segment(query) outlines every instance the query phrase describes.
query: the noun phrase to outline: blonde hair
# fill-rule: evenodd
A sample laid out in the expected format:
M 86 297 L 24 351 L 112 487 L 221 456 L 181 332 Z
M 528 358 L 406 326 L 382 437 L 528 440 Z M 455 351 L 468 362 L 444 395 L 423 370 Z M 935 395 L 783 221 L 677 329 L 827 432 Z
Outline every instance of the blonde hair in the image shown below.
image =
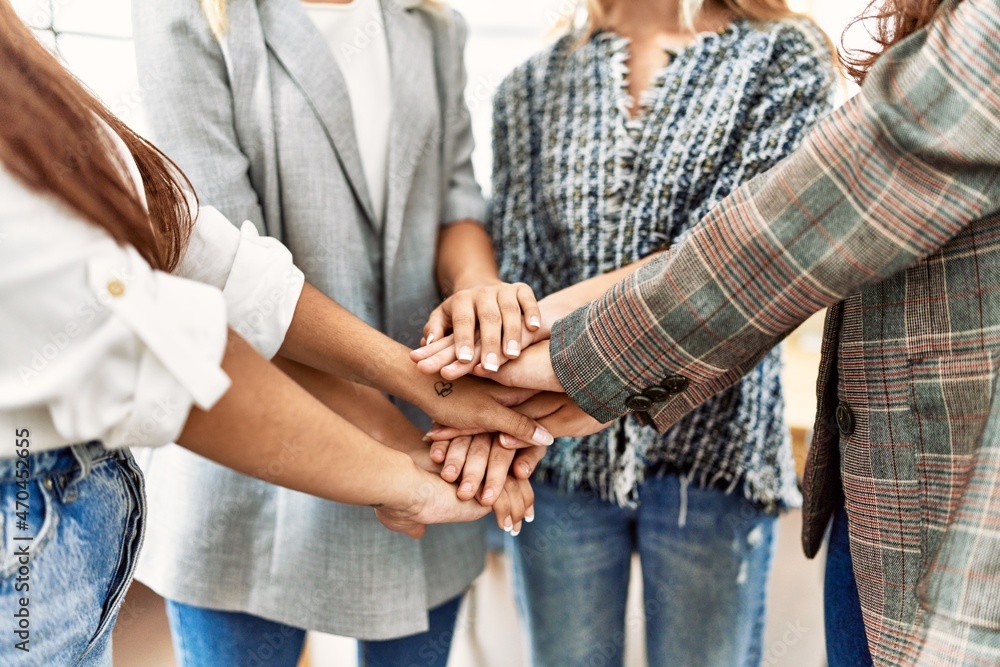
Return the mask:
M 212 31 L 216 37 L 221 39 L 228 27 L 227 16 L 227 10 L 228 0 L 201 0 L 202 7 Z M 439 7 L 443 4 L 442 0 L 423 0 L 423 5 L 430 7 Z
M 213 33 L 217 38 L 221 38 L 225 34 L 227 27 L 227 8 L 228 0 L 201 0 L 202 7 Z
M 721 5 L 738 17 L 756 21 L 768 21 L 803 17 L 788 6 L 787 0 L 717 0 Z M 586 5 L 587 25 L 591 33 L 595 32 L 602 27 L 606 13 L 605 8 L 609 0 L 584 0 Z M 695 19 L 705 4 L 707 0 L 681 0 L 680 7 L 680 17 L 683 26 L 690 30 L 695 31 Z

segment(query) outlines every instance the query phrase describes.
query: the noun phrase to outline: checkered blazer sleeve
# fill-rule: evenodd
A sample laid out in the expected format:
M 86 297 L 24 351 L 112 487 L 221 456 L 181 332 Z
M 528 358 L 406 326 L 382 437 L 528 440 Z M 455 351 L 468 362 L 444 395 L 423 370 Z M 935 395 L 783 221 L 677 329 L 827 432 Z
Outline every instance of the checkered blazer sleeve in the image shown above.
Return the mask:
M 664 430 L 696 406 L 740 379 L 763 355 L 812 313 L 839 301 L 869 283 L 889 277 L 940 248 L 968 224 L 1000 208 L 1000 12 L 997 0 L 948 0 L 930 25 L 889 50 L 872 70 L 859 96 L 819 123 L 793 155 L 724 199 L 684 242 L 617 285 L 602 298 L 555 324 L 550 350 L 554 369 L 564 388 L 589 414 L 606 423 L 631 411 L 636 396 L 660 384 L 672 395 L 647 412 L 657 427 Z

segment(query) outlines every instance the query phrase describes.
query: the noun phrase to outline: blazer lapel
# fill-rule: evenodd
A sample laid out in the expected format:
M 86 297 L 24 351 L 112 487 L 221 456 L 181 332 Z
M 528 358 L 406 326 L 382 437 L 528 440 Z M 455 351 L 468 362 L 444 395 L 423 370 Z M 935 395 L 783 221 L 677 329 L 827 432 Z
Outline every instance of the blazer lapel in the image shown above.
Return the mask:
M 263 0 L 259 3 L 263 30 L 269 48 L 309 101 L 323 125 L 358 201 L 371 225 L 378 226 L 359 152 L 350 101 L 345 81 L 328 44 L 297 1 Z
M 430 113 L 430 109 L 437 109 L 438 103 L 435 59 L 432 34 L 428 23 L 413 9 L 420 4 L 419 0 L 382 0 L 392 72 L 393 107 L 390 140 L 385 227 L 385 263 L 390 275 L 400 243 L 405 209 L 416 168 L 428 157 L 428 151 L 440 150 L 435 132 L 438 128 L 439 114 Z

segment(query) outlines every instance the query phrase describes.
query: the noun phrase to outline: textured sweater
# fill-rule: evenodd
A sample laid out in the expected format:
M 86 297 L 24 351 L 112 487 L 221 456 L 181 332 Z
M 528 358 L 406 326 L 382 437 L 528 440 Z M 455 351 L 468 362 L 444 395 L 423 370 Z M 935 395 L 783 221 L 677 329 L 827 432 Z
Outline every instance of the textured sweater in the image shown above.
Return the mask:
M 632 263 L 680 241 L 712 207 L 739 185 L 771 167 L 795 149 L 811 124 L 831 108 L 834 78 L 831 55 L 819 30 L 802 20 L 761 23 L 738 20 L 722 33 L 706 35 L 670 58 L 640 102 L 640 113 L 630 119 L 628 84 L 629 40 L 604 31 L 583 42 L 580 33 L 568 35 L 512 72 L 496 93 L 494 113 L 494 182 L 490 226 L 505 281 L 525 281 L 541 296 Z M 678 473 L 685 482 L 732 491 L 741 485 L 746 497 L 770 511 L 800 504 L 780 385 L 780 352 L 772 352 L 740 383 L 712 399 L 663 434 L 626 417 L 596 436 L 558 440 L 539 467 L 538 475 L 567 489 L 591 491 L 626 506 L 635 504 L 645 478 Z

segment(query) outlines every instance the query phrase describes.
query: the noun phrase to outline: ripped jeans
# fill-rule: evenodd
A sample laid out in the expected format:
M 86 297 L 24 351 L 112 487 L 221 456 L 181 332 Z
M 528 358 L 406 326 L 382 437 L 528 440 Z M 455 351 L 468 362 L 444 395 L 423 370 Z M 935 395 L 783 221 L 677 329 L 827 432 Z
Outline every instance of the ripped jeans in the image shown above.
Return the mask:
M 619 667 L 623 664 L 626 627 L 634 633 L 639 619 L 625 616 L 632 553 L 638 552 L 642 568 L 647 655 L 650 667 L 683 666 L 755 666 L 761 663 L 765 613 L 766 584 L 771 562 L 776 517 L 763 512 L 744 498 L 740 485 L 730 495 L 721 490 L 684 487 L 678 475 L 648 480 L 641 485 L 637 509 L 624 509 L 589 493 L 562 494 L 551 484 L 536 482 L 536 520 L 508 542 L 513 557 L 519 607 L 531 643 L 532 667 Z
M 106 451 L 98 442 L 59 450 L 45 451 L 20 459 L 0 458 L 0 657 L 0 665 L 7 667 L 34 667 L 67 666 L 103 667 L 112 665 L 111 642 L 113 626 L 129 584 L 141 544 L 144 515 L 144 491 L 141 473 L 128 450 Z

